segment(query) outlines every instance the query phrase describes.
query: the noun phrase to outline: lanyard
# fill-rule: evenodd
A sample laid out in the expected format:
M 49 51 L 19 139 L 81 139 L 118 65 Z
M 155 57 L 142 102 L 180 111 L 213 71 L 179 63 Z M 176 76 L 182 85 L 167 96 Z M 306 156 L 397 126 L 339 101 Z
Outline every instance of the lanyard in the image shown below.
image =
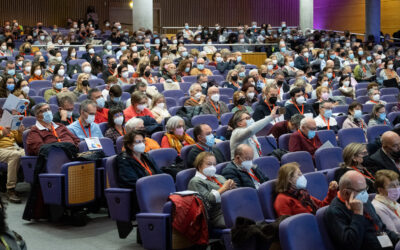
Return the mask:
M 26 118 L 27 115 L 26 108 L 24 112 L 25 113 L 24 115 Z M 20 115 L 22 114 L 18 112 L 19 116 Z
M 372 222 L 376 231 L 378 232 L 380 231 L 378 226 L 372 218 L 369 213 L 365 212 L 364 214 L 365 218 Z
M 365 172 L 369 175 L 368 176 L 362 173 L 359 169 L 354 166 L 351 166 L 351 168 L 352 168 L 356 171 L 362 175 L 366 178 L 371 180 L 375 180 L 375 179 L 371 173 L 367 170 L 365 168 Z
M 113 70 L 112 72 L 110 68 L 109 70 L 108 70 L 111 75 L 115 74 L 114 73 Z
M 216 108 L 212 100 L 211 103 L 211 104 L 216 112 L 218 116 L 218 119 L 220 119 L 220 107 L 218 103 L 218 109 Z
M 192 97 L 190 99 L 194 101 L 195 103 L 199 104 L 199 102 Z
M 324 116 L 322 114 L 321 117 L 326 125 L 327 125 L 327 130 L 330 130 L 330 122 L 328 118 L 328 121 L 326 121 Z
M 11 249 L 6 241 L 3 236 L 0 236 L 0 239 L 4 246 L 6 250 L 11 250 Z
M 271 113 L 272 111 L 272 110 L 269 104 L 268 105 L 266 98 L 264 101 L 265 103 L 268 107 L 270 111 Z M 275 104 L 272 104 L 273 108 L 275 107 Z
M 254 143 L 255 143 L 259 156 L 263 156 L 262 155 L 261 147 L 260 146 L 254 138 L 251 138 Z
M 211 181 L 216 183 L 216 185 L 217 183 L 219 187 L 222 187 L 222 184 L 214 177 L 207 177 L 207 179 Z
M 302 104 L 302 109 L 300 112 L 299 106 L 298 108 L 297 104 L 292 101 L 292 104 L 296 107 L 299 112 L 299 113 L 303 115 L 304 113 L 304 104 Z
M 150 176 L 152 175 L 152 173 L 146 162 L 144 162 L 144 164 L 138 159 L 134 156 L 132 157 L 138 162 L 139 162 L 142 167 L 147 171 Z
M 79 122 L 82 129 L 86 137 L 88 138 L 87 134 L 82 124 L 80 119 L 79 118 Z M 91 130 L 90 126 L 91 128 L 90 124 L 88 128 L 89 134 L 89 138 L 91 138 Z
M 120 131 L 116 128 L 115 128 L 118 133 L 122 136 L 126 134 L 125 128 L 123 127 L 122 126 L 122 131 Z
M 253 179 L 259 183 L 260 183 L 260 181 L 256 176 L 253 169 L 252 168 L 250 172 L 247 172 Z
M 197 148 L 198 148 L 203 151 L 205 151 L 205 149 L 198 144 L 195 144 Z
M 311 141 L 308 137 L 307 139 L 300 130 L 298 130 L 299 134 L 306 140 L 313 144 L 314 147 L 316 147 L 315 136 Z
M 54 135 L 57 139 L 58 142 L 61 142 L 61 140 L 60 140 L 56 131 L 53 125 L 51 125 L 52 127 L 52 131 Z
M 240 85 L 235 82 L 232 82 L 232 86 L 233 85 L 239 89 L 240 87 Z
M 69 124 L 73 123 L 73 120 L 72 115 L 69 121 L 67 117 L 67 120 Z

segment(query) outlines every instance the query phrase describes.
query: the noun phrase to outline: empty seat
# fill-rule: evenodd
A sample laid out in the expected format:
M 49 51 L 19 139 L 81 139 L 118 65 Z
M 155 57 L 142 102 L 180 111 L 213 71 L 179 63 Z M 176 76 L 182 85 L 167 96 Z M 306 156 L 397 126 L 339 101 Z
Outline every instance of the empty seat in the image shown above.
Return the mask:
M 159 170 L 160 168 L 169 166 L 174 163 L 177 156 L 177 153 L 175 149 L 169 148 L 162 148 L 160 149 L 152 150 L 148 152 L 149 156 L 155 163 Z
M 349 128 L 345 129 L 340 129 L 338 133 L 338 143 L 340 147 L 344 148 L 349 144 L 353 142 L 364 143 L 366 143 L 364 132 L 362 128 Z
M 342 153 L 342 148 L 338 147 L 334 147 L 332 148 L 328 148 L 318 149 L 315 153 L 315 161 L 317 170 L 323 170 L 330 169 L 338 167 L 341 162 L 343 162 Z
M 375 125 L 377 126 L 369 127 L 368 126 L 367 133 L 367 138 L 368 142 L 372 142 L 378 137 L 379 137 L 385 132 L 391 129 L 390 128 L 390 127 L 386 125 Z
M 218 119 L 215 115 L 209 114 L 205 114 L 203 115 L 193 116 L 191 122 L 193 126 L 194 127 L 200 124 L 208 124 L 212 129 L 214 131 L 219 127 L 219 123 Z
M 273 156 L 264 156 L 256 159 L 253 162 L 262 173 L 270 179 L 276 179 L 278 175 L 278 173 L 280 166 L 279 162 L 277 158 Z
M 292 162 L 296 162 L 300 165 L 300 169 L 302 173 L 314 172 L 315 170 L 314 165 L 311 154 L 309 152 L 303 151 L 300 151 L 296 152 L 290 152 L 283 155 L 281 161 L 281 165 Z

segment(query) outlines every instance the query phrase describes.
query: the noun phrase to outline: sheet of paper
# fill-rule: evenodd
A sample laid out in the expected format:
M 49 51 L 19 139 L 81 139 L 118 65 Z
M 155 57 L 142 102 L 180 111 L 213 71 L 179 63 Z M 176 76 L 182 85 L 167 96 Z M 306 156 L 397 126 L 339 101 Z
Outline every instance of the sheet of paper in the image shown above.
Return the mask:
M 28 105 L 29 105 L 30 101 L 25 99 L 21 99 L 11 94 L 9 94 L 3 106 L 3 109 L 5 109 L 11 112 L 14 110 L 15 110 L 20 113 L 23 113 Z
M 89 138 L 85 138 L 85 143 L 86 141 L 87 146 L 90 151 L 95 150 L 99 150 L 103 149 L 98 137 L 93 137 Z
M 25 116 L 19 115 L 13 115 L 9 112 L 7 110 L 3 110 L 3 114 L 1 119 L 0 122 L 0 126 L 6 127 L 11 129 L 12 130 L 17 130 L 20 126 L 22 123 L 23 117 Z

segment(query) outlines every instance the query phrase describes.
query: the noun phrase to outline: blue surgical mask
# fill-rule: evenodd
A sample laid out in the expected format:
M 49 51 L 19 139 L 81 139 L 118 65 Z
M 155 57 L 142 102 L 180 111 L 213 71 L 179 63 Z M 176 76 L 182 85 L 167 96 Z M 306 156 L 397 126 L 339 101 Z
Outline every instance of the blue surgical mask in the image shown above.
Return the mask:
M 285 51 L 286 53 L 286 47 L 282 47 L 281 46 L 280 51 L 284 53 Z
M 308 133 L 308 135 L 307 135 L 309 139 L 313 139 L 315 137 L 316 133 L 317 132 L 313 130 L 309 130 Z
M 238 61 L 236 62 L 241 62 L 242 58 L 241 56 L 237 56 L 236 60 Z
M 15 88 L 15 84 L 7 84 L 7 88 L 11 93 Z
M 247 127 L 251 126 L 254 122 L 255 121 L 251 118 L 252 119 L 246 120 L 246 123 Z
M 294 62 L 292 60 L 290 63 L 289 61 L 289 66 L 292 67 L 294 67 Z
M 331 79 L 333 75 L 332 73 L 328 72 L 327 75 L 328 78 Z
M 362 56 L 364 54 L 363 51 L 358 51 L 358 55 Z
M 363 191 L 357 194 L 354 198 L 361 201 L 363 203 L 367 203 L 369 198 L 369 196 L 366 190 Z
M 349 54 L 349 58 L 351 59 L 354 59 L 354 54 Z
M 53 115 L 51 111 L 50 110 L 43 113 L 43 121 L 47 123 L 51 123 L 53 119 Z
M 113 99 L 111 99 L 115 102 L 117 102 L 121 101 L 121 97 L 113 97 Z
M 372 59 L 372 57 L 371 56 L 367 56 L 367 61 L 371 61 Z
M 187 73 L 190 71 L 190 67 L 186 67 L 185 70 L 186 74 Z
M 331 56 L 330 54 L 330 57 L 333 61 L 336 57 L 336 55 L 332 54 Z
M 245 72 L 239 72 L 238 76 L 239 74 L 239 77 L 245 77 Z
M 273 65 L 267 65 L 267 69 L 270 70 L 274 69 L 273 68 Z
M 328 119 L 332 116 L 332 110 L 325 110 L 324 117 Z
M 360 110 L 355 110 L 354 113 L 354 118 L 359 119 L 362 117 L 362 111 Z
M 8 74 L 12 76 L 16 75 L 15 74 L 15 70 L 13 69 L 11 69 L 7 71 Z
M 63 83 L 61 82 L 57 83 L 56 82 L 55 87 L 56 89 L 61 90 L 63 87 Z
M 199 70 L 203 70 L 204 69 L 204 65 L 202 64 L 198 64 L 197 67 Z
M 212 147 L 214 145 L 215 141 L 214 135 L 213 134 L 209 134 L 211 135 L 208 135 L 204 138 L 206 138 L 206 144 L 208 147 Z
M 105 101 L 103 97 L 101 97 L 96 100 L 96 101 L 99 108 L 103 108 L 105 104 Z
M 307 186 L 307 179 L 303 176 L 305 175 L 301 175 L 296 181 L 296 188 L 299 189 L 305 189 Z
M 185 52 L 182 52 L 182 57 L 187 57 L 188 56 L 188 52 L 187 51 L 183 51 Z
M 386 118 L 386 113 L 381 113 L 379 116 L 379 120 L 384 121 Z
M 322 60 L 324 58 L 324 54 L 319 54 L 319 56 Z

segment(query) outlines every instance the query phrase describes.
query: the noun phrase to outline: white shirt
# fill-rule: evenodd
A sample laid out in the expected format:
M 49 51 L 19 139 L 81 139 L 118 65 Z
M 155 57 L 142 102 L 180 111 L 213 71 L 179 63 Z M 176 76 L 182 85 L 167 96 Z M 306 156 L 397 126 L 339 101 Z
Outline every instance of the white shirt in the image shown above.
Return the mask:
M 321 115 L 318 115 L 318 116 L 314 118 L 315 122 L 316 122 L 316 126 L 319 128 L 327 127 L 328 125 L 328 124 L 326 124 L 324 120 L 323 120 Z M 329 118 L 329 127 L 330 126 L 337 126 L 337 124 L 336 119 L 335 119 L 332 117 Z

